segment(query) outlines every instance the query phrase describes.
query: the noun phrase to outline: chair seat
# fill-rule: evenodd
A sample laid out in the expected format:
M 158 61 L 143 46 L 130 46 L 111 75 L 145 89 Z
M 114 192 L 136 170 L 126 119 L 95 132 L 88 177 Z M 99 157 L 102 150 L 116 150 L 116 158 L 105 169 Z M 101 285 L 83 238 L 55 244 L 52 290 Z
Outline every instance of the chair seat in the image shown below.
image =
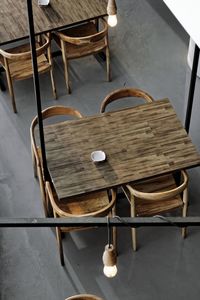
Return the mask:
M 135 201 L 136 215 L 139 216 L 149 216 L 164 212 L 170 211 L 170 210 L 182 207 L 183 203 L 180 195 L 178 195 L 172 199 L 162 200 L 157 200 L 153 201 L 149 200 L 139 199 L 135 196 Z M 165 175 L 135 183 L 130 184 L 133 188 L 139 191 L 144 192 L 150 193 L 157 192 L 155 193 L 167 191 L 177 187 L 173 175 L 169 174 L 171 175 Z
M 33 73 L 32 68 L 32 61 L 31 59 L 27 59 L 25 60 L 10 60 L 9 65 L 10 73 L 12 78 L 16 80 L 19 80 L 28 78 L 32 77 Z M 37 57 L 38 67 L 38 72 L 41 73 L 46 72 L 49 68 L 50 70 L 50 65 L 45 55 L 43 54 Z M 30 51 L 30 45 L 28 44 L 23 44 L 25 45 L 17 46 L 17 47 L 6 50 L 7 52 L 12 53 L 21 53 Z M 0 55 L 0 63 L 5 69 L 4 60 L 4 59 L 2 55 Z M 36 47 L 40 45 L 36 43 Z
M 88 43 L 80 45 L 70 44 L 72 43 L 65 42 L 66 50 L 66 55 L 68 59 L 73 59 L 89 55 L 100 52 L 101 51 L 106 47 L 104 40 L 102 40 L 95 43 L 89 44 Z M 71 28 L 60 31 L 63 34 L 67 36 L 74 37 L 83 37 L 92 35 L 98 32 L 94 23 L 90 22 L 85 24 Z M 60 47 L 61 47 L 59 38 L 57 35 L 53 35 L 53 37 L 59 46 Z
M 61 209 L 65 212 L 73 215 L 74 216 L 79 216 L 91 213 L 94 213 L 95 216 L 95 212 L 100 210 L 103 209 L 108 206 L 109 202 L 109 200 L 108 195 L 106 191 L 99 191 L 101 192 L 97 192 L 83 196 L 76 197 L 72 199 L 67 199 L 57 203 Z
M 96 192 L 85 196 L 81 196 L 70 199 L 59 201 L 57 198 L 57 195 L 54 189 L 55 188 L 52 188 L 53 196 L 54 194 L 54 199 L 57 199 L 57 203 L 57 204 L 62 211 L 66 213 L 70 214 L 74 217 L 80 217 L 87 214 L 92 213 L 94 217 L 97 216 L 104 216 L 108 214 L 107 210 L 102 213 L 101 215 L 99 214 L 95 214 L 95 212 L 104 209 L 108 206 L 109 202 L 109 200 L 108 195 L 106 191 Z M 88 229 L 87 225 L 86 227 L 61 227 L 62 232 L 67 232 L 81 230 L 86 230 Z M 61 217 L 65 217 L 64 215 L 60 214 L 58 215 Z

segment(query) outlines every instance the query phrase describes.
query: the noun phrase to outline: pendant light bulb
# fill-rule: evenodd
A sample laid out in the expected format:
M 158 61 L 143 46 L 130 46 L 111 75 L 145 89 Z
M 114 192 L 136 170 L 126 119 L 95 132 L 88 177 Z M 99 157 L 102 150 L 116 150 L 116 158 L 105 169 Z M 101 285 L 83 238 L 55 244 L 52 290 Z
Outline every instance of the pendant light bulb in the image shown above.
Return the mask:
M 108 25 L 112 27 L 116 26 L 117 24 L 117 8 L 115 0 L 108 0 L 107 8 L 108 18 Z
M 117 15 L 116 14 L 114 15 L 109 15 L 108 18 L 108 24 L 109 26 L 114 27 L 117 25 Z
M 110 278 L 116 276 L 117 272 L 117 268 L 116 264 L 117 260 L 116 257 L 116 253 L 113 245 L 112 244 L 108 245 L 108 243 L 105 247 L 105 250 L 103 254 L 103 261 L 104 267 L 103 271 L 105 275 L 106 276 Z
M 109 278 L 115 277 L 117 273 L 117 269 L 116 265 L 112 266 L 104 266 L 103 271 L 105 276 Z

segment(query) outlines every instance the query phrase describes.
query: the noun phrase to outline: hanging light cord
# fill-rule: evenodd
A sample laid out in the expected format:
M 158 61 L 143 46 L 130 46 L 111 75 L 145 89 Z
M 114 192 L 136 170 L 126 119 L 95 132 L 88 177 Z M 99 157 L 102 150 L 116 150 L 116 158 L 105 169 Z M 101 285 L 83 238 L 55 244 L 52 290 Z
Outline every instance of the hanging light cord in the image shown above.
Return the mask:
M 164 221 L 173 225 L 174 226 L 179 227 L 181 227 L 173 222 L 174 221 L 169 220 L 165 217 L 161 215 L 155 215 L 152 217 L 158 218 Z
M 111 233 L 110 222 L 110 218 L 111 217 L 107 216 L 107 226 L 108 240 L 108 247 L 111 248 Z

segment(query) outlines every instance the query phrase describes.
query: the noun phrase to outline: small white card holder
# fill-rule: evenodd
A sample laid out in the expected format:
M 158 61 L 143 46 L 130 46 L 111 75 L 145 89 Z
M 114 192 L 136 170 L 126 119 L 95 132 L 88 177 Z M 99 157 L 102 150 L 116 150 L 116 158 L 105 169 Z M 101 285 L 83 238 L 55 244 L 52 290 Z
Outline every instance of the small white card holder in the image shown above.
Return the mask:
M 41 6 L 45 6 L 49 4 L 50 2 L 50 0 L 38 0 L 38 5 Z

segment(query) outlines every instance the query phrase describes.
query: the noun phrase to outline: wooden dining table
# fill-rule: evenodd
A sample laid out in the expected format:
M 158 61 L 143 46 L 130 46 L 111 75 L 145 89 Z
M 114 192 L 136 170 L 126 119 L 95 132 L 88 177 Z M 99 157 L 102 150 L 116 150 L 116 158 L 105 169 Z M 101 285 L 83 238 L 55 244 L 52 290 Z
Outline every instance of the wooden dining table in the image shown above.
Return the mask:
M 38 0 L 32 0 L 35 32 L 37 34 L 57 30 L 62 28 L 76 25 L 83 22 L 102 17 L 107 15 L 107 0 L 50 0 L 50 4 L 47 6 L 38 6 Z M 26 0 L 1 0 L 0 9 L 0 45 L 7 44 L 19 40 L 27 38 L 29 36 L 28 17 Z
M 127 183 L 136 181 L 193 167 L 200 165 L 200 156 L 177 116 L 169 100 L 164 99 L 134 107 L 112 112 L 85 117 L 81 119 L 61 122 L 44 127 L 46 152 L 48 169 L 59 199 L 81 195 L 96 191 L 120 186 Z M 105 152 L 106 156 L 106 160 L 95 164 L 91 159 L 91 153 L 97 150 L 101 150 Z
M 38 0 L 32 0 L 35 34 L 39 34 L 73 26 L 94 19 L 98 19 L 107 15 L 107 0 L 50 0 L 50 4 L 47 6 L 38 6 Z M 0 9 L 0 46 L 28 38 L 29 37 L 27 4 L 27 0 L 1 0 Z M 5 85 L 2 78 L 0 77 L 0 90 L 5 91 Z M 104 55 L 100 53 L 100 56 L 105 59 Z M 4 68 L 0 68 L 0 76 L 3 69 Z

